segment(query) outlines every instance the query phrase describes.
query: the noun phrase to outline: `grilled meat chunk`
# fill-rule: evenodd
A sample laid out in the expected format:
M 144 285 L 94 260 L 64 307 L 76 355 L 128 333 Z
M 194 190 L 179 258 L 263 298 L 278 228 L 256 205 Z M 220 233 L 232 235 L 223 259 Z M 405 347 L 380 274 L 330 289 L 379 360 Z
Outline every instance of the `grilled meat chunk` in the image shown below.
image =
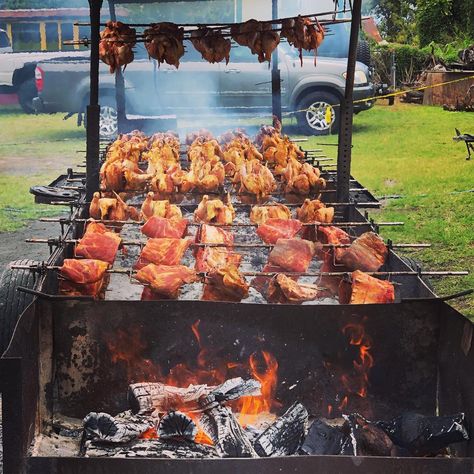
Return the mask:
M 388 281 L 377 279 L 361 271 L 357 270 L 351 273 L 351 283 L 342 280 L 339 286 L 339 300 L 340 304 L 352 304 L 393 303 L 395 299 L 394 285 Z
M 318 288 L 313 285 L 298 284 L 295 280 L 281 273 L 276 275 L 270 280 L 268 288 L 267 297 L 268 301 L 274 303 L 300 303 L 313 300 L 318 296 Z
M 270 244 L 274 244 L 281 238 L 291 239 L 302 229 L 302 225 L 300 221 L 293 219 L 287 219 L 271 218 L 266 220 L 266 222 L 258 226 L 257 231 L 258 236 L 266 243 Z
M 180 289 L 183 284 L 199 281 L 195 271 L 182 265 L 156 265 L 151 263 L 137 271 L 136 277 L 137 280 L 145 284 L 149 285 L 157 298 L 168 299 L 176 299 L 179 295 Z
M 106 262 L 112 265 L 121 242 L 120 236 L 113 232 L 107 230 L 106 225 L 92 221 L 87 226 L 86 231 L 80 240 L 75 250 L 75 255 L 81 257 L 99 260 Z
M 59 271 L 60 280 L 59 281 L 59 290 L 60 294 L 72 296 L 92 296 L 96 298 L 103 296 L 103 292 L 108 281 L 108 275 L 106 274 L 109 264 L 103 261 L 94 259 L 83 259 L 79 260 L 71 259 L 65 259 Z
M 188 222 L 186 219 L 178 218 L 177 217 L 169 219 L 152 215 L 141 228 L 141 232 L 149 238 L 162 238 L 166 237 L 171 238 L 182 238 L 186 233 Z
M 185 252 L 192 243 L 191 239 L 167 238 L 150 238 L 141 252 L 138 260 L 134 268 L 138 269 L 142 268 L 150 263 L 157 265 L 179 265 Z
M 211 271 L 207 276 L 204 288 L 202 299 L 208 301 L 227 301 L 238 302 L 247 297 L 248 295 L 249 286 L 237 268 L 232 265 Z
M 357 270 L 369 272 L 379 270 L 384 264 L 388 254 L 388 250 L 382 238 L 373 232 L 366 232 L 353 241 L 349 248 L 341 249 L 340 255 L 338 257 L 338 262 L 343 264 L 348 270 L 352 271 Z
M 315 253 L 316 247 L 314 243 L 306 240 L 295 238 L 290 239 L 279 239 L 270 253 L 268 263 L 276 266 L 282 269 L 282 271 L 295 272 L 305 272 L 307 269 Z

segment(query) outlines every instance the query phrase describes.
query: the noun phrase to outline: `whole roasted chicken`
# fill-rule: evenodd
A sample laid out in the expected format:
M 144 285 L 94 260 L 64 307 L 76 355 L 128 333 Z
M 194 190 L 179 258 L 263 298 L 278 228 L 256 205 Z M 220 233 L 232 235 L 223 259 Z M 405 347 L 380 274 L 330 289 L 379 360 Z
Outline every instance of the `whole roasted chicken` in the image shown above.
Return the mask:
M 319 47 L 324 39 L 325 33 L 324 28 L 315 17 L 314 21 L 312 21 L 308 18 L 299 17 L 282 20 L 282 24 L 281 37 L 285 37 L 290 45 L 296 47 L 299 51 L 301 66 L 303 65 L 302 49 L 315 52 L 315 65 L 316 63 L 316 56 L 318 47 Z
M 217 63 L 222 61 L 225 59 L 227 65 L 229 61 L 231 46 L 231 40 L 224 38 L 220 30 L 215 30 L 205 27 L 201 27 L 191 32 L 191 41 L 196 50 L 201 53 L 203 59 L 211 63 Z
M 177 26 L 176 24 L 167 22 L 152 24 L 150 28 L 149 28 L 144 31 L 145 39 L 145 46 L 150 57 L 156 59 L 159 64 L 166 62 L 167 64 L 175 66 L 177 69 L 179 66 L 179 61 L 185 52 L 183 43 L 184 33 L 184 29 Z
M 232 39 L 240 45 L 249 47 L 252 53 L 257 55 L 259 62 L 269 61 L 270 63 L 272 53 L 277 47 L 280 41 L 280 37 L 277 31 L 272 30 L 272 24 L 265 22 L 261 22 L 254 19 L 251 19 L 243 23 L 232 25 L 231 30 Z
M 114 73 L 119 68 L 132 62 L 134 58 L 134 54 L 132 49 L 136 43 L 136 30 L 118 21 L 117 22 L 109 21 L 106 25 L 105 29 L 100 33 L 99 56 L 102 61 L 109 66 L 110 73 Z

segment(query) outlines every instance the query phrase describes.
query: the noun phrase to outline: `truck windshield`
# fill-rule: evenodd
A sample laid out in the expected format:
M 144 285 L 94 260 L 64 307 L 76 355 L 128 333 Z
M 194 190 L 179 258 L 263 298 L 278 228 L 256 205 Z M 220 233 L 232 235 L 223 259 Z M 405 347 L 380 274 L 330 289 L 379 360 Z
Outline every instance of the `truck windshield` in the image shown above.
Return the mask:
M 10 42 L 7 33 L 4 31 L 0 31 L 0 48 L 5 48 L 10 46 Z

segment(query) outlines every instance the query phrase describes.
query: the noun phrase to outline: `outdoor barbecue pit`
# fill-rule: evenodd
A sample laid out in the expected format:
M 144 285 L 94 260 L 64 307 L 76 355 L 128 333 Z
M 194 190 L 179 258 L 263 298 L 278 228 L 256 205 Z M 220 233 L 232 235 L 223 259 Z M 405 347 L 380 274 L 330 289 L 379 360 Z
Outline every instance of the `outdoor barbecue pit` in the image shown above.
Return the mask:
M 100 24 L 100 4 L 91 1 L 91 101 L 88 112 L 87 174 L 78 178 L 69 173 L 61 185 L 76 193 L 68 218 L 48 219 L 62 224 L 61 238 L 30 241 L 51 245 L 51 259 L 31 269 L 41 276 L 34 289 L 22 289 L 37 296 L 21 316 L 8 349 L 1 359 L 5 472 L 20 473 L 161 473 L 284 472 L 399 473 L 474 473 L 474 443 L 471 432 L 474 418 L 473 343 L 474 325 L 431 291 L 421 270 L 408 264 L 397 252 L 397 243 L 387 242 L 387 257 L 375 277 L 394 283 L 394 304 L 346 304 L 334 294 L 300 304 L 275 304 L 253 288 L 242 302 L 200 300 L 207 272 L 198 273 L 203 280 L 183 287 L 179 297 L 139 302 L 143 287 L 137 284 L 133 267 L 145 242 L 138 223 L 128 219 L 102 222 L 118 228 L 129 253 L 118 254 L 106 277 L 110 279 L 103 300 L 61 291 L 60 266 L 73 257 L 78 241 L 83 237 L 93 196 L 99 189 L 98 88 L 98 35 Z M 352 113 L 352 90 L 358 22 L 352 22 L 346 93 L 342 105 L 342 123 L 336 168 L 314 152 L 307 152 L 303 158 L 319 167 L 328 183 L 319 199 L 335 208 L 334 226 L 345 229 L 353 240 L 367 232 L 378 233 L 379 226 L 358 209 L 378 206 L 376 199 L 350 176 Z M 244 256 L 240 271 L 249 284 L 263 270 L 273 244 L 262 244 L 249 220 L 250 205 L 272 202 L 283 202 L 294 212 L 308 196 L 296 196 L 276 189 L 264 200 L 234 192 L 229 196 L 237 214 L 230 228 Z M 200 227 L 192 217 L 204 193 L 173 194 L 169 197 L 190 221 L 188 231 L 193 237 Z M 308 285 L 321 284 L 321 259 L 314 259 L 298 281 Z M 125 111 L 123 78 L 119 70 L 116 77 L 120 127 L 129 132 Z M 272 69 L 273 109 L 278 116 L 279 69 Z M 146 193 L 129 194 L 126 204 L 140 210 Z M 195 259 L 189 247 L 182 263 L 193 268 Z M 359 20 L 361 1 L 355 0 L 351 13 Z M 214 197 L 223 198 L 230 187 L 227 181 Z M 347 272 L 343 267 L 336 277 L 337 283 Z

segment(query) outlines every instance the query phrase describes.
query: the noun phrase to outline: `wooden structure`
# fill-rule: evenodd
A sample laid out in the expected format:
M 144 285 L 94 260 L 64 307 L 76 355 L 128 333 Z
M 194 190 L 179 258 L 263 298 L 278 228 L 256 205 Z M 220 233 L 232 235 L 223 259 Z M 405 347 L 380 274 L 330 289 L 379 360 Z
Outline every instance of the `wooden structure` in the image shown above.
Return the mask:
M 470 87 L 474 85 L 474 78 L 473 78 L 437 87 L 429 88 L 424 91 L 423 101 L 423 105 L 430 105 L 449 106 L 456 107 L 457 104 L 463 101 Z M 474 75 L 474 71 L 452 71 L 450 72 L 428 72 L 426 82 L 427 87 L 442 83 L 456 80 Z

